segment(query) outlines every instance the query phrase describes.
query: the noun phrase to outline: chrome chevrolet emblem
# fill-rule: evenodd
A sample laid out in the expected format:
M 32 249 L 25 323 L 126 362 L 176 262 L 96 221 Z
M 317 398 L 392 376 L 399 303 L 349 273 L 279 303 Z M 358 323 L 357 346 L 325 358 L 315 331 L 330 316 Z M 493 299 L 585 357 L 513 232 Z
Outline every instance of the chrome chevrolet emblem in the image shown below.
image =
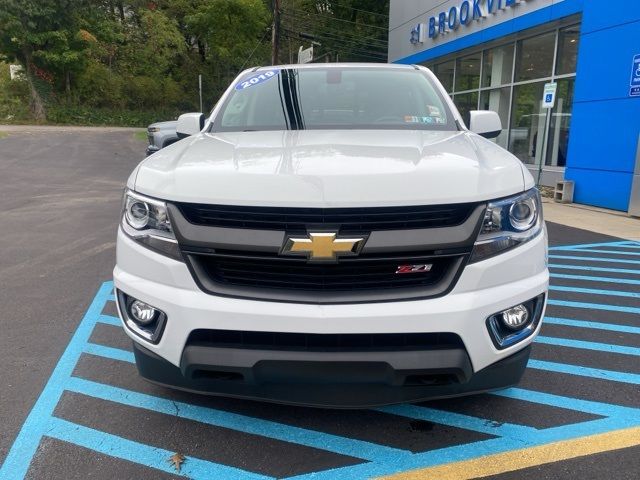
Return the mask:
M 284 255 L 304 255 L 310 260 L 336 260 L 337 256 L 353 255 L 357 255 L 361 249 L 365 241 L 365 237 L 351 238 L 336 238 L 338 234 L 331 232 L 320 232 L 316 233 L 309 233 L 307 238 L 302 237 L 288 236 L 280 253 Z

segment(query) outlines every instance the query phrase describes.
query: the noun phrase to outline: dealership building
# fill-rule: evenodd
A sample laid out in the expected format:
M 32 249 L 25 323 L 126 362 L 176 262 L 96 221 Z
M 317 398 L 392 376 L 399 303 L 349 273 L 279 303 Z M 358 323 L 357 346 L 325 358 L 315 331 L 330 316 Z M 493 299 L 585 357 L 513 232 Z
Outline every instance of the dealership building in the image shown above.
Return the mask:
M 640 0 L 556 0 L 390 0 L 389 62 L 426 65 L 437 75 L 465 119 L 470 110 L 485 109 L 497 111 L 504 128 L 495 141 L 519 158 L 542 185 L 554 186 L 561 180 L 574 181 L 574 202 L 619 210 L 640 216 Z

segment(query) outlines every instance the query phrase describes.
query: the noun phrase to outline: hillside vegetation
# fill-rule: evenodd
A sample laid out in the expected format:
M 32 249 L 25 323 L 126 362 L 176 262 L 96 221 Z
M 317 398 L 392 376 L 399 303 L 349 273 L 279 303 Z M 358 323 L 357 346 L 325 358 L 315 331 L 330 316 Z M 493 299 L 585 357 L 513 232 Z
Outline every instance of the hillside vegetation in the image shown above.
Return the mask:
M 203 108 L 209 110 L 232 79 L 244 68 L 271 63 L 271 42 L 274 4 L 268 0 L 0 0 L 0 123 L 51 123 L 142 126 L 157 120 L 171 119 L 184 112 L 199 110 L 198 75 L 203 77 Z M 387 21 L 388 1 L 364 0 L 317 1 L 305 0 L 281 0 L 280 5 L 280 46 L 277 59 L 279 63 L 296 62 L 298 48 L 316 41 L 315 57 L 322 61 L 386 61 Z M 20 64 L 23 69 L 22 80 L 9 80 L 9 64 Z

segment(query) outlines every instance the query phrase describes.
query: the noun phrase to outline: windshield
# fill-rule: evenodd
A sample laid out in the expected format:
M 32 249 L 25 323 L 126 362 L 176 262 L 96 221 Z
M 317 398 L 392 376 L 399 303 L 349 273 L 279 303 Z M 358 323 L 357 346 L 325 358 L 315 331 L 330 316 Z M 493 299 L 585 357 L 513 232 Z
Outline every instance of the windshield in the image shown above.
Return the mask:
M 217 115 L 210 131 L 226 132 L 235 131 L 292 130 L 313 129 L 400 129 L 423 130 L 456 130 L 454 120 L 442 97 L 429 78 L 422 72 L 415 69 L 352 67 L 331 67 L 302 69 L 291 68 L 281 69 L 277 68 L 255 71 L 239 79 Z

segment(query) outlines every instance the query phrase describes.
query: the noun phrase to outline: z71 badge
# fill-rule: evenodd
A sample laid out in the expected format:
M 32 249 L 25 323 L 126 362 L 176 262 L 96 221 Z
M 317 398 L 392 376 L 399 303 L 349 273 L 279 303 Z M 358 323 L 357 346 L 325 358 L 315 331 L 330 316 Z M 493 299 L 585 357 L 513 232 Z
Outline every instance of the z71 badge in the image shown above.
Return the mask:
M 421 273 L 428 272 L 432 269 L 432 264 L 416 264 L 412 265 L 399 265 L 395 273 L 398 274 Z

